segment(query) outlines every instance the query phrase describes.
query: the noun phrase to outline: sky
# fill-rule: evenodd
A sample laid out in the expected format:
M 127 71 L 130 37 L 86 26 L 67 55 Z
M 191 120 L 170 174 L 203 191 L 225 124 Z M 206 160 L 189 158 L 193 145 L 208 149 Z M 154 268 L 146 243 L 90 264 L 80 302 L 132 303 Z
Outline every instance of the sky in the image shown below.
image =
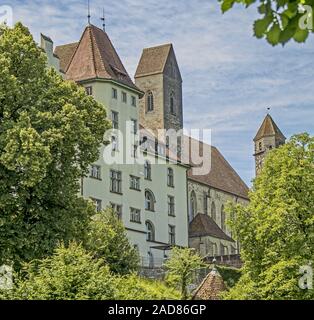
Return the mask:
M 133 77 L 143 48 L 168 43 L 173 43 L 183 80 L 184 127 L 192 129 L 212 129 L 212 145 L 216 146 L 248 185 L 254 177 L 253 139 L 267 112 L 267 108 L 271 107 L 271 114 L 275 121 L 287 138 L 294 134 L 304 132 L 314 133 L 314 73 L 313 69 L 314 53 L 314 35 L 304 44 L 289 43 L 284 47 L 271 47 L 266 41 L 254 38 L 252 34 L 252 23 L 258 17 L 255 5 L 248 9 L 238 5 L 229 12 L 222 14 L 217 0 L 105 0 L 91 0 L 91 22 L 100 27 L 103 7 L 106 13 L 106 30 L 119 54 L 129 74 Z M 0 6 L 8 4 L 13 7 L 14 21 L 21 21 L 29 28 L 38 42 L 40 32 L 51 37 L 56 45 L 78 41 L 87 23 L 87 0 L 70 0 L 58 1 L 44 0 L 26 1 L 10 0 L 10 4 L 0 0 Z

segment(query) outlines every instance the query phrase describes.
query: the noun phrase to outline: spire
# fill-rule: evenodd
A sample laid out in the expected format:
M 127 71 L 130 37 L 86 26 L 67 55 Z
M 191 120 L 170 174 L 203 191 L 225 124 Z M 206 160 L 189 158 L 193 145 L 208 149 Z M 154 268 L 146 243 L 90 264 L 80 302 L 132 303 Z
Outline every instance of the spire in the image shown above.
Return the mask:
M 105 32 L 105 26 L 106 28 L 105 19 L 105 10 L 103 7 L 103 15 L 100 19 L 102 22 L 103 31 Z
M 281 139 L 282 140 L 286 140 L 285 136 L 283 134 L 272 118 L 268 112 L 261 126 L 258 131 L 256 137 L 255 135 L 254 141 L 256 141 L 264 137 L 274 136 Z M 270 110 L 270 108 L 267 109 Z

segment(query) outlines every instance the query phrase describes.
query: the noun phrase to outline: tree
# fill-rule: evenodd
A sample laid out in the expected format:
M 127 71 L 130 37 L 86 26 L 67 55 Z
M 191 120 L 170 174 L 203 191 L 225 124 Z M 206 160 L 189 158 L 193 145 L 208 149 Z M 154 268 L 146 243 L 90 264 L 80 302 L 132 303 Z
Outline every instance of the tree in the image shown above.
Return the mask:
M 124 225 L 119 219 L 116 213 L 111 209 L 107 209 L 107 210 L 93 217 L 93 218 L 89 225 L 88 234 L 86 245 L 87 250 L 94 253 L 96 258 L 102 260 L 104 264 L 107 264 L 112 272 L 119 274 L 127 274 L 138 270 L 139 262 L 139 257 L 138 252 L 130 243 L 127 237 Z
M 261 174 L 255 179 L 253 189 L 250 193 L 250 204 L 246 207 L 239 205 L 234 206 L 230 205 L 228 211 L 230 218 L 230 225 L 237 239 L 241 244 L 241 257 L 244 262 L 243 275 L 237 285 L 227 294 L 226 298 L 239 299 L 306 299 L 314 297 L 313 290 L 302 290 L 299 286 L 299 281 L 301 277 L 300 270 L 302 266 L 310 266 L 313 261 L 314 250 L 314 138 L 307 134 L 293 136 L 289 142 L 277 149 L 271 150 L 266 158 Z
M 92 254 L 86 252 L 81 245 L 74 243 L 70 243 L 68 247 L 61 245 L 56 249 L 53 255 L 42 260 L 33 261 L 24 265 L 22 270 L 14 276 L 14 286 L 12 290 L 6 290 L 0 291 L 0 299 L 19 300 L 106 300 L 115 298 L 115 291 L 114 278 L 110 273 L 109 268 L 93 258 Z
M 187 286 L 191 284 L 194 278 L 194 272 L 205 266 L 202 259 L 198 254 L 196 254 L 194 249 L 188 248 L 180 248 L 176 247 L 172 249 L 170 260 L 166 260 L 165 267 L 168 272 L 167 276 L 171 278 L 172 281 L 179 284 L 181 291 L 181 296 L 182 300 L 186 300 L 188 296 L 187 291 Z
M 86 227 L 94 210 L 87 202 L 78 196 L 80 178 L 86 174 L 90 163 L 97 159 L 105 131 L 109 128 L 105 108 L 91 97 L 87 96 L 84 90 L 72 82 L 65 81 L 52 69 L 46 68 L 46 54 L 37 46 L 27 28 L 19 22 L 13 29 L 3 28 L 0 33 L 0 197 L 0 265 L 14 263 L 17 268 L 22 261 L 29 261 L 51 253 L 60 239 L 66 243 L 71 240 L 84 237 Z
M 218 0 L 221 4 L 221 8 L 223 13 L 231 9 L 235 3 L 242 4 L 248 7 L 254 4 L 258 3 L 258 11 L 262 18 L 255 20 L 253 28 L 254 34 L 257 38 L 261 38 L 265 37 L 268 43 L 272 45 L 282 44 L 283 45 L 292 39 L 297 42 L 305 42 L 310 32 L 313 32 L 313 16 L 314 0 L 253 0 Z

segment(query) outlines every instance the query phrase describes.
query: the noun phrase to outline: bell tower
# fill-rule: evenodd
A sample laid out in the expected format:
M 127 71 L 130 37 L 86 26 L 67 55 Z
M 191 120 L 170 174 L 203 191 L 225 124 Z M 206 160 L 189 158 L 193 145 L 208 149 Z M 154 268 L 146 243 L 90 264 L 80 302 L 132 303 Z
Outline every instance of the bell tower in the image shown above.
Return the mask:
M 273 149 L 277 148 L 285 143 L 286 138 L 280 130 L 270 115 L 271 114 L 267 114 L 265 118 L 254 139 L 255 151 L 254 155 L 255 159 L 256 177 L 260 173 L 263 165 L 264 160 L 268 152 Z
M 140 101 L 140 124 L 156 133 L 158 129 L 173 129 L 179 132 L 183 127 L 182 88 L 182 79 L 174 51 L 172 44 L 166 44 L 160 46 L 144 49 L 135 75 L 135 83 L 138 88 L 142 90 L 145 94 Z

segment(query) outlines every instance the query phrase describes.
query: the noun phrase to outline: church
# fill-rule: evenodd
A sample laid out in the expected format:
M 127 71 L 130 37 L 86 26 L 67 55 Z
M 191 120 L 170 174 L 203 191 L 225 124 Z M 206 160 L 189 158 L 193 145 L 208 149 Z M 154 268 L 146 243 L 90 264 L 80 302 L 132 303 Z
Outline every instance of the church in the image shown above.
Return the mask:
M 99 146 L 99 160 L 90 166 L 90 174 L 81 180 L 81 196 L 94 202 L 97 212 L 111 206 L 123 222 L 131 243 L 138 249 L 142 268 L 159 268 L 169 255 L 173 246 L 190 247 L 194 248 L 204 257 L 209 258 L 220 257 L 222 262 L 232 256 L 239 256 L 240 246 L 233 238 L 226 224 L 225 205 L 229 202 L 247 204 L 249 188 L 247 186 L 217 148 L 183 135 L 183 118 L 182 79 L 173 44 L 166 44 L 144 49 L 139 60 L 134 80 L 130 77 L 106 31 L 88 23 L 78 42 L 53 47 L 53 41 L 48 37 L 41 34 L 41 46 L 47 54 L 49 66 L 53 67 L 67 80 L 74 81 L 85 89 L 87 94 L 91 96 L 106 107 L 107 115 L 112 121 L 112 129 L 107 138 L 109 145 Z M 258 173 L 264 157 L 269 149 L 284 143 L 285 138 L 271 118 L 267 116 L 255 139 L 255 155 Z M 182 160 L 182 140 L 197 143 L 201 154 L 210 154 L 211 169 L 205 174 L 195 174 L 193 159 Z M 167 135 L 156 135 L 160 130 L 180 132 L 180 141 L 174 151 Z

